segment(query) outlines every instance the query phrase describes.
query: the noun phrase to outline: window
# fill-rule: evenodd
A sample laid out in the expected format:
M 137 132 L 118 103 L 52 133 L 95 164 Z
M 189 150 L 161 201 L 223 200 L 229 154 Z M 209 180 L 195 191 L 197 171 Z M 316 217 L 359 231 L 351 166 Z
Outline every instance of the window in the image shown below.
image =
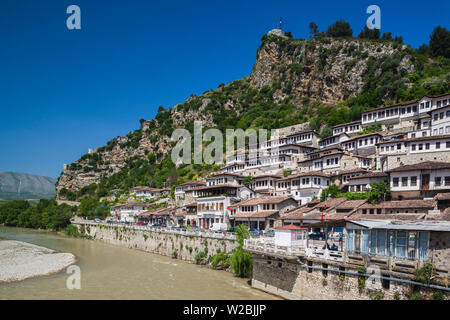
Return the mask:
M 435 177 L 435 186 L 441 186 L 441 177 Z
M 423 150 L 423 144 L 419 144 L 418 150 L 421 151 L 419 150 Z
M 396 253 L 395 257 L 398 258 L 403 259 L 401 258 L 406 258 L 407 241 L 407 237 L 406 232 L 397 232 L 396 247 Z
M 408 177 L 402 177 L 402 186 L 404 187 L 408 186 Z
M 411 186 L 417 186 L 417 176 L 412 176 L 411 179 Z
M 399 185 L 399 179 L 400 178 L 397 177 L 393 178 L 393 185 L 394 187 L 398 187 Z
M 436 142 L 436 146 L 435 147 L 436 149 L 440 149 L 440 142 Z
M 387 239 L 386 232 L 384 231 L 378 231 L 377 234 L 376 244 L 377 254 L 378 256 L 385 257 L 386 255 L 386 251 L 387 245 L 386 241 Z
M 450 176 L 446 176 L 445 179 L 445 186 L 450 186 Z
M 429 260 L 428 259 L 428 233 L 426 232 L 419 232 L 418 251 L 418 258 L 423 261 Z
M 450 141 L 447 141 L 446 144 L 446 148 L 450 148 Z
M 409 232 L 408 237 L 408 259 L 413 260 L 415 260 L 416 256 L 416 233 L 414 232 Z
M 413 152 L 414 151 L 416 150 L 416 144 L 412 144 L 411 148 Z
M 430 143 L 426 143 L 425 145 L 425 149 L 428 150 L 430 149 Z

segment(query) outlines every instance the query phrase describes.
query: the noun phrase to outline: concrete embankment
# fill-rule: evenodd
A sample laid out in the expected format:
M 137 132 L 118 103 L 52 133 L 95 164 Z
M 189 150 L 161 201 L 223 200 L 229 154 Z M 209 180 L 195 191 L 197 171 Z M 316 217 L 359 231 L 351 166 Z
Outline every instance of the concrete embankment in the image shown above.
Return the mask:
M 75 256 L 70 253 L 60 253 L 50 249 L 19 241 L 0 240 L 0 282 L 8 282 L 19 281 L 33 277 L 47 275 L 59 272 L 76 262 Z
M 195 255 L 200 252 L 205 252 L 207 257 L 215 254 L 220 251 L 230 254 L 237 245 L 234 239 L 219 238 L 202 234 L 190 234 L 172 233 L 164 230 L 154 229 L 142 229 L 119 226 L 86 224 L 75 224 L 79 229 L 81 233 L 88 235 L 93 239 L 112 244 L 145 251 L 175 258 L 191 262 L 195 262 Z

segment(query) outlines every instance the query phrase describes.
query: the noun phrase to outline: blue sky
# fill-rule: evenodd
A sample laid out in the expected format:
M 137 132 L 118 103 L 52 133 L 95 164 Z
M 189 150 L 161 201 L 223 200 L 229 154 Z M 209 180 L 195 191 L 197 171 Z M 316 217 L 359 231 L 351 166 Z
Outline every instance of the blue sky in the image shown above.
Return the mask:
M 198 94 L 250 74 L 262 35 L 278 25 L 280 16 L 283 17 L 284 30 L 292 32 L 295 38 L 308 38 L 308 22 L 315 21 L 321 31 L 337 20 L 342 19 L 349 21 L 356 37 L 367 21 L 366 8 L 373 3 L 381 7 L 381 31 L 403 36 L 404 42 L 416 47 L 429 40 L 429 36 L 435 26 L 441 25 L 449 29 L 450 0 L 408 1 L 326 1 L 242 1 L 193 0 L 189 1 L 97 0 L 45 0 L 41 1 L 19 0 L 1 0 L 0 7 L 0 171 L 17 171 L 59 177 L 63 164 L 75 161 L 89 149 L 101 146 L 111 139 L 137 129 L 141 118 L 153 119 L 159 105 L 169 108 L 184 101 L 191 93 Z M 81 30 L 68 30 L 66 26 L 66 7 L 76 3 L 81 9 Z

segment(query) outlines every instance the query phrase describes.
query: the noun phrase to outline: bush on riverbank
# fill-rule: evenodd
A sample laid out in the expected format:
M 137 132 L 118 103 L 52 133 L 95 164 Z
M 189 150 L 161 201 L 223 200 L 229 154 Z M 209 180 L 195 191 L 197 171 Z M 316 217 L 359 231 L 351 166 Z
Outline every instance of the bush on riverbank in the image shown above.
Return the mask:
M 215 269 L 227 269 L 230 265 L 230 258 L 228 254 L 224 252 L 220 251 L 215 255 L 211 257 L 211 261 L 210 263 L 212 268 Z
M 70 224 L 70 219 L 77 208 L 64 204 L 58 205 L 55 199 L 42 199 L 35 205 L 31 205 L 27 200 L 20 200 L 12 201 L 0 205 L 0 224 L 4 224 L 7 226 L 42 229 L 60 230 Z
M 250 238 L 250 232 L 247 226 L 242 224 L 235 228 L 235 235 L 238 246 L 234 249 L 232 254 L 230 258 L 231 268 L 235 276 L 240 277 L 250 277 L 252 273 L 253 261 L 253 257 L 250 253 L 243 250 L 244 240 Z

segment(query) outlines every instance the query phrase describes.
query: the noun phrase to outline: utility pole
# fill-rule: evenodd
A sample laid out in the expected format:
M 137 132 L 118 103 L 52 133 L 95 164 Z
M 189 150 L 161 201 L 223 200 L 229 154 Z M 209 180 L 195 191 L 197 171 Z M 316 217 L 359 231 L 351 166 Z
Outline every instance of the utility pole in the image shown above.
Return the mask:
M 280 17 L 280 22 L 279 27 L 281 31 L 282 29 L 282 17 Z

